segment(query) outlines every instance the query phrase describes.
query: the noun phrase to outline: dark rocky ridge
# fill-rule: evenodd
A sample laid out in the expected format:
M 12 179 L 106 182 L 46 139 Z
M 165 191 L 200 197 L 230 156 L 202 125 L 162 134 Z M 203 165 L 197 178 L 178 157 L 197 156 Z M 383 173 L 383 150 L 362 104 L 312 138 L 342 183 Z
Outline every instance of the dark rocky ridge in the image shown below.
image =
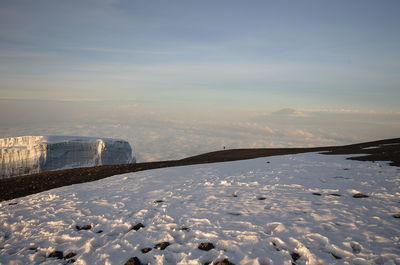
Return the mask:
M 8 200 L 40 192 L 63 186 L 93 181 L 119 174 L 127 173 L 159 168 L 219 162 L 240 160 L 271 156 L 293 154 L 309 152 L 321 152 L 326 155 L 347 154 L 360 154 L 360 156 L 350 158 L 348 159 L 363 161 L 391 161 L 391 166 L 400 166 L 400 138 L 390 139 L 349 145 L 308 148 L 271 148 L 249 149 L 237 149 L 223 150 L 199 155 L 179 160 L 139 163 L 81 168 L 53 171 L 4 179 L 0 179 L 0 201 Z M 362 149 L 376 146 L 378 148 L 368 149 Z

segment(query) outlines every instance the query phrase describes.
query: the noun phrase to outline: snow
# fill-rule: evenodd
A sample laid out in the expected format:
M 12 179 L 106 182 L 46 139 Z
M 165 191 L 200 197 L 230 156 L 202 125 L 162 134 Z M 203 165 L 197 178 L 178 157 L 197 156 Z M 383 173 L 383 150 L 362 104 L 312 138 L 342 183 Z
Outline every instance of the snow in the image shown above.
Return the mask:
M 366 147 L 362 149 L 366 150 L 377 149 L 383 146 L 396 146 L 400 145 L 399 143 L 391 143 L 389 144 L 383 144 L 376 146 Z
M 75 264 L 123 264 L 132 257 L 137 257 L 144 264 L 203 264 L 227 259 L 234 264 L 288 264 L 385 264 L 389 265 L 400 264 L 400 221 L 392 215 L 400 213 L 400 169 L 383 162 L 363 162 L 344 159 L 350 156 L 307 153 L 239 161 L 159 169 L 119 175 L 93 182 L 68 186 L 0 203 L 0 264 L 66 264 L 67 260 L 47 257 L 55 250 L 62 251 L 64 256 L 71 252 L 75 253 Z M 216 247 L 208 251 L 198 249 L 199 243 L 211 243 Z M 160 242 L 170 242 L 169 246 L 163 250 L 153 247 Z M 130 228 L 140 223 L 146 226 L 136 231 Z M 357 192 L 370 196 L 365 198 L 353 198 Z M 78 230 L 75 226 L 92 226 L 87 230 Z M 149 253 L 141 253 L 142 248 L 153 248 Z
M 21 175 L 31 174 L 46 171 L 69 168 L 90 166 L 116 164 L 131 163 L 136 160 L 132 155 L 132 149 L 128 142 L 117 139 L 88 137 L 68 136 L 22 136 L 20 137 L 13 137 L 0 139 L 0 178 L 4 178 Z

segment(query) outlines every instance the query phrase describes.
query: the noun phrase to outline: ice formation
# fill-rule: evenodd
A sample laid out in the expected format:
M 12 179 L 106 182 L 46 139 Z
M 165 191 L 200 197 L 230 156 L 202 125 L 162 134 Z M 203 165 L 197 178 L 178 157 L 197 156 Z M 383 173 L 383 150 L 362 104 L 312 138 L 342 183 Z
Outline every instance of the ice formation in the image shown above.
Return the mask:
M 22 136 L 20 137 L 4 138 L 0 140 L 0 178 L 4 178 L 60 169 L 104 165 L 131 163 L 135 163 L 135 158 L 132 154 L 132 149 L 130 145 L 127 141 L 117 139 L 85 137 L 65 136 Z

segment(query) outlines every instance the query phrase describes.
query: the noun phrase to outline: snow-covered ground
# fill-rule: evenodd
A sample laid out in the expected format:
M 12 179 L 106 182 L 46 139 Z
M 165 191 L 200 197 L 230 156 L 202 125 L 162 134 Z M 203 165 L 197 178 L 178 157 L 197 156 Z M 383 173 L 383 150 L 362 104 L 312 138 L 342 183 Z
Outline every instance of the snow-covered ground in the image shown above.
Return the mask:
M 132 154 L 132 148 L 128 142 L 119 139 L 73 136 L 20 136 L 0 139 L 0 178 L 5 178 L 54 170 L 70 168 L 87 167 L 101 165 L 106 165 L 130 163 L 135 163 L 135 158 Z
M 115 176 L 98 181 L 64 187 L 1 203 L 0 220 L 0 264 L 64 264 L 75 260 L 75 264 L 123 264 L 132 257 L 136 257 L 144 264 L 212 264 L 225 259 L 235 264 L 385 264 L 389 265 L 400 264 L 400 219 L 396 218 L 400 212 L 400 169 L 383 162 L 365 162 L 346 160 L 346 156 L 323 155 L 315 153 L 302 154 L 262 158 L 240 161 L 158 169 Z M 209 251 L 197 249 L 200 243 L 211 243 Z M 154 249 L 155 245 L 162 242 L 171 243 L 164 249 Z M 353 198 L 358 193 L 370 196 L 361 198 Z M 148 253 L 141 253 L 143 248 L 153 248 Z M 48 256 L 66 256 L 63 260 Z

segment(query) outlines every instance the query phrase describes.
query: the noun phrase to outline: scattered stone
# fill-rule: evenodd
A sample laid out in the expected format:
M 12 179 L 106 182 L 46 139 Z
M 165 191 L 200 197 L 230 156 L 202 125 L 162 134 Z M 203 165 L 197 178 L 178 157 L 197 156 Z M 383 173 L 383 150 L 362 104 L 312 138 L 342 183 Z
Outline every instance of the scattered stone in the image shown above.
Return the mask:
M 164 200 L 155 200 L 154 203 L 160 203 L 164 202 Z
M 357 193 L 352 196 L 355 198 L 366 198 L 370 196 L 361 193 Z
M 136 257 L 133 257 L 131 258 L 127 261 L 126 262 L 124 265 L 143 265 L 140 260 Z
M 145 248 L 141 249 L 142 254 L 143 253 L 147 253 L 151 251 L 153 249 L 151 248 Z
M 209 242 L 205 243 L 201 243 L 198 245 L 198 249 L 205 251 L 208 251 L 215 248 L 213 244 Z
M 339 256 L 334 254 L 335 253 L 331 253 L 332 256 L 336 259 L 341 259 L 343 258 Z
M 179 230 L 185 231 L 189 231 L 191 229 L 187 227 L 183 227 Z
M 63 259 L 64 255 L 63 257 L 63 252 L 61 251 L 55 251 L 51 252 L 48 256 L 48 258 L 52 258 Z
M 171 244 L 168 242 L 162 242 L 157 244 L 153 247 L 156 249 L 163 250 L 169 246 Z
M 321 196 L 322 194 L 321 193 L 313 192 L 312 194 L 317 196 Z
M 90 224 L 88 225 L 80 226 L 76 225 L 76 228 L 78 231 L 83 230 L 90 230 L 92 227 Z
M 396 214 L 391 215 L 395 218 L 400 218 L 400 213 Z
M 290 254 L 294 262 L 295 262 L 302 256 L 297 253 L 292 253 Z
M 238 197 L 238 195 L 234 193 L 233 193 L 229 196 L 234 197 Z
M 240 216 L 241 214 L 242 213 L 234 212 L 229 212 L 228 214 L 235 216 Z
M 76 254 L 76 253 L 71 252 L 69 253 L 63 257 L 65 258 L 63 259 L 69 259 L 77 255 Z
M 100 230 L 95 233 L 102 233 L 103 231 L 104 230 Z
M 214 264 L 216 265 L 235 265 L 235 264 L 230 262 L 228 259 L 224 259 L 224 260 L 219 261 Z
M 334 196 L 340 197 L 342 195 L 335 193 L 333 193 L 329 195 Z
M 141 223 L 139 223 L 137 224 L 130 229 L 133 230 L 137 231 L 141 228 L 142 228 L 146 227 Z
M 256 199 L 261 200 L 266 200 L 266 197 L 259 197 Z

